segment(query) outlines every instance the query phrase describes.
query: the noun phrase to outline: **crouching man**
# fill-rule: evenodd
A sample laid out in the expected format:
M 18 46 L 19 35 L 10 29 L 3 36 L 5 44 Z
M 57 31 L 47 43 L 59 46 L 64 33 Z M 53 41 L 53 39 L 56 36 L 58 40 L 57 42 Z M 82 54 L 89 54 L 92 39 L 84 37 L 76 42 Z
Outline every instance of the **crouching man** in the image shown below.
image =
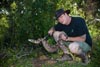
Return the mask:
M 68 47 L 72 53 L 73 53 L 79 56 L 80 57 L 81 57 L 83 63 L 87 63 L 86 53 L 91 50 L 92 44 L 92 40 L 87 27 L 84 19 L 80 17 L 75 17 L 69 16 L 70 10 L 63 11 L 65 10 L 62 9 L 58 9 L 55 13 L 56 20 L 59 22 L 52 28 L 48 31 L 48 34 L 52 36 L 54 32 L 54 30 L 57 31 L 64 31 L 68 36 L 67 37 L 63 36 L 59 37 L 62 38 L 60 39 L 67 42 L 68 43 L 69 41 Z M 68 52 L 67 51 L 63 52 L 66 54 L 63 56 L 68 56 Z M 63 60 L 63 57 L 62 58 Z M 67 58 L 66 59 L 67 61 Z

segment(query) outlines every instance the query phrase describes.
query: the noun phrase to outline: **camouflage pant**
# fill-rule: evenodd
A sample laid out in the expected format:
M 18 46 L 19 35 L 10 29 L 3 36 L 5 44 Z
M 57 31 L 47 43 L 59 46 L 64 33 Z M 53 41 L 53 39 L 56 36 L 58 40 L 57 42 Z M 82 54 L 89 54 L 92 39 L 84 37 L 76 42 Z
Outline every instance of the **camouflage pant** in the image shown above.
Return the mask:
M 65 41 L 63 42 L 63 45 L 60 46 L 63 46 L 62 50 L 63 49 L 63 51 L 64 53 L 68 53 L 68 48 L 70 50 L 70 52 L 74 53 L 74 54 L 81 54 L 83 52 L 86 53 L 88 52 L 91 51 L 91 47 L 87 43 L 84 42 L 67 42 Z M 65 47 L 67 47 L 66 49 Z M 67 50 L 65 51 L 65 50 Z M 63 45 L 64 45 L 64 46 Z

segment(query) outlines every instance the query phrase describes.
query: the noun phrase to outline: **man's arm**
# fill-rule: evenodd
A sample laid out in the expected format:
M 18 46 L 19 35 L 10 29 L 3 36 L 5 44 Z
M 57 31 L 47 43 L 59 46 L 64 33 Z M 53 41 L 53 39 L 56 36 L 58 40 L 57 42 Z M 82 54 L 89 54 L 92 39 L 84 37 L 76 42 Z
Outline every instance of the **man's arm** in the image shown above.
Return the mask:
M 74 37 L 69 37 L 65 40 L 68 41 L 76 41 L 85 42 L 86 38 L 86 34 L 83 34 L 85 35 Z
M 55 30 L 54 27 L 53 28 L 52 26 L 48 32 L 49 35 L 52 36 Z

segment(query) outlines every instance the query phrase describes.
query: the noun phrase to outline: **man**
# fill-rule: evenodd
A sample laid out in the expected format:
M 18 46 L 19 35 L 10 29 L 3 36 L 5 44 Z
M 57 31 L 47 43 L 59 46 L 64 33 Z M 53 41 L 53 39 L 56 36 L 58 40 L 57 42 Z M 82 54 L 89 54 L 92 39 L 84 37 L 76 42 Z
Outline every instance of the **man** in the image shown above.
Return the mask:
M 68 36 L 67 37 L 63 36 L 61 36 L 61 39 L 64 41 L 68 42 L 69 45 L 67 45 L 70 51 L 75 54 L 81 58 L 83 63 L 87 63 L 87 57 L 86 56 L 87 52 L 91 50 L 92 44 L 92 40 L 87 27 L 83 18 L 77 17 L 73 17 L 69 16 L 70 10 L 63 11 L 65 10 L 62 9 L 60 9 L 56 11 L 55 15 L 56 19 L 58 22 L 58 24 L 53 27 L 54 30 L 52 30 L 51 28 L 48 32 L 49 35 L 53 35 L 54 31 L 55 30 L 56 31 L 64 31 Z M 71 58 L 68 52 L 68 51 L 64 51 L 64 54 L 62 58 L 58 60 L 69 60 L 69 58 L 66 58 L 69 56 Z M 67 48 L 65 49 L 67 50 Z

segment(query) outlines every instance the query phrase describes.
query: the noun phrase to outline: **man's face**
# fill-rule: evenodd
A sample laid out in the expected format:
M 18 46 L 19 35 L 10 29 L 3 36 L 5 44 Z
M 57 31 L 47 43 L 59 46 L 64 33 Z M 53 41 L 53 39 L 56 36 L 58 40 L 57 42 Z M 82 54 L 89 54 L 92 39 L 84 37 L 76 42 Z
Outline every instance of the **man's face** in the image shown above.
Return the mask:
M 66 24 L 68 19 L 68 15 L 66 14 L 67 13 L 63 14 L 57 19 L 59 23 L 64 24 Z

